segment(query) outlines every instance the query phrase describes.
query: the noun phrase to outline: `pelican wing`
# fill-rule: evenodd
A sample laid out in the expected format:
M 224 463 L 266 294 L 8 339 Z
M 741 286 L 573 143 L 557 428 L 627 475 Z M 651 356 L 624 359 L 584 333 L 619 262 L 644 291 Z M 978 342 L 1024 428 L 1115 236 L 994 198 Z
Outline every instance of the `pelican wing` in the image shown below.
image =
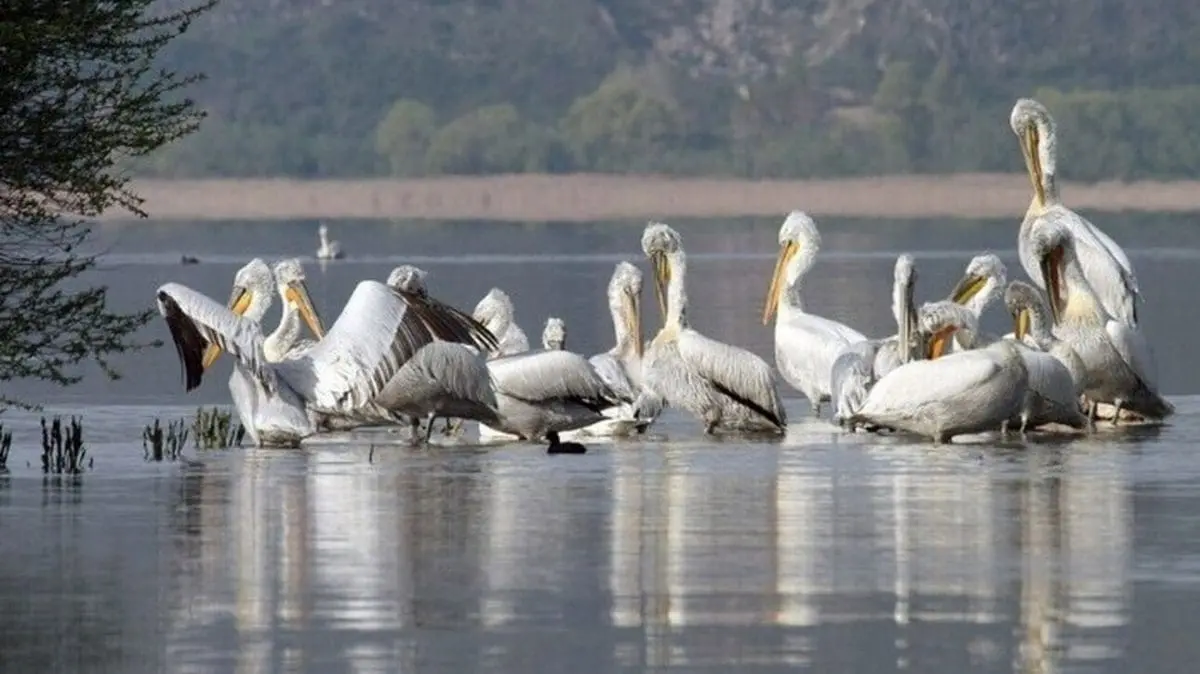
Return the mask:
M 426 393 L 433 389 L 459 400 L 471 401 L 495 409 L 496 401 L 485 359 L 478 351 L 466 345 L 438 340 L 423 347 L 412 357 L 373 401 L 381 407 L 390 409 L 418 392 Z
M 1027 346 L 1023 343 L 1014 340 L 1028 373 L 1028 387 L 1046 400 L 1065 406 L 1078 405 L 1078 398 L 1075 383 L 1069 370 L 1059 359 L 1048 353 Z
M 484 325 L 470 315 L 426 294 L 393 289 L 415 312 L 417 316 L 437 339 L 471 345 L 486 352 L 496 349 L 500 341 Z
M 1106 324 L 1106 330 L 1115 349 L 1136 375 L 1149 390 L 1157 392 L 1157 371 L 1150 348 L 1140 330 L 1135 327 L 1130 327 L 1117 320 L 1109 320 Z
M 687 329 L 681 332 L 678 339 L 678 347 L 680 358 L 699 375 L 708 381 L 718 390 L 737 402 L 749 408 L 780 427 L 786 426 L 786 417 L 778 397 L 772 370 L 765 361 L 747 350 L 710 339 L 693 330 Z
M 202 363 L 204 351 L 209 344 L 214 344 L 233 356 L 262 382 L 268 392 L 273 393 L 275 389 L 274 377 L 263 352 L 264 339 L 258 323 L 238 316 L 221 304 L 204 295 L 181 284 L 167 283 L 157 290 L 157 305 L 168 326 L 183 369 L 186 390 L 191 391 L 200 385 L 204 369 Z
M 279 367 L 285 370 L 289 384 L 316 410 L 343 411 L 358 408 L 372 400 L 403 365 L 421 348 L 435 340 L 426 323 L 401 295 L 382 283 L 366 280 L 360 282 L 325 337 L 309 350 L 279 363 Z
M 918 416 L 928 405 L 941 405 L 952 399 L 985 383 L 997 374 L 1002 365 L 987 351 L 974 350 L 955 353 L 933 360 L 913 361 L 899 367 L 875 383 L 859 411 L 862 416 L 881 422 L 894 418 Z
M 623 399 L 634 400 L 638 395 L 620 360 L 610 353 L 606 352 L 592 356 L 588 361 L 594 370 L 616 395 Z
M 497 391 L 517 399 L 535 403 L 556 399 L 572 399 L 601 409 L 621 402 L 632 402 L 632 398 L 628 400 L 620 399 L 581 355 L 565 350 L 527 352 L 498 358 L 488 361 L 488 367 Z
M 868 340 L 864 335 L 836 321 L 810 314 L 796 314 L 788 317 L 776 328 L 777 360 L 781 356 L 786 360 L 787 366 L 801 372 L 810 373 L 824 378 L 840 353 L 850 345 Z

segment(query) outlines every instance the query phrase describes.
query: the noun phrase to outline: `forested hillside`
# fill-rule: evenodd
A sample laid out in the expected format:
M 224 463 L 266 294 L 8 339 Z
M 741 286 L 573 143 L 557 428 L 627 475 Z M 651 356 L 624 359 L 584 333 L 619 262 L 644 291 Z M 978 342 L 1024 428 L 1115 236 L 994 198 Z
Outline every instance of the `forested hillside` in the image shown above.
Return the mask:
M 589 171 L 792 177 L 1019 169 L 1020 155 L 1006 120 L 1015 97 L 1034 95 L 1060 119 L 1064 174 L 1072 179 L 1197 176 L 1200 172 L 1200 127 L 1192 120 L 1200 102 L 1200 4 L 1190 0 L 533 0 L 224 0 L 172 47 L 169 65 L 208 74 L 193 94 L 210 115 L 199 133 L 138 165 L 140 173 L 163 176 L 278 176 L 315 177 Z

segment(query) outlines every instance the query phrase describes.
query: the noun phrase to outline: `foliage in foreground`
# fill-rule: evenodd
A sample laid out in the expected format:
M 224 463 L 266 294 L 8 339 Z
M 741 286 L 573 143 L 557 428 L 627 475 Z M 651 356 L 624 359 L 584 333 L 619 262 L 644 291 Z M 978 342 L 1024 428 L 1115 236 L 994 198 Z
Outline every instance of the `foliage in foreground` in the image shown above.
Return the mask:
M 197 129 L 202 114 L 181 95 L 182 89 L 198 79 L 157 68 L 156 55 L 216 1 L 166 13 L 158 12 L 155 0 L 89 0 L 66 3 L 56 0 L 21 0 L 6 7 L 0 28 L 4 68 L 0 72 L 0 240 L 0 382 L 30 377 L 68 385 L 82 378 L 78 365 L 95 361 L 110 378 L 119 377 L 107 360 L 113 355 L 158 344 L 135 338 L 135 332 L 151 318 L 151 311 L 128 314 L 110 310 L 105 286 L 89 286 L 79 278 L 95 266 L 96 255 L 88 251 L 89 219 L 111 209 L 124 209 L 144 218 L 140 199 L 129 189 L 129 176 L 119 168 L 129 159 L 141 157 Z M 0 406 L 20 403 L 0 395 Z

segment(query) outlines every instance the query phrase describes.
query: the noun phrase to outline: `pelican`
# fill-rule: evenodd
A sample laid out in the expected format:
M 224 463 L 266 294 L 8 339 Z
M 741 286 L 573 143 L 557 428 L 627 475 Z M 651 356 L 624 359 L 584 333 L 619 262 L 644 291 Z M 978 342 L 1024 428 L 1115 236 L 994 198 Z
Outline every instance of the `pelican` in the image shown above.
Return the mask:
M 499 346 L 488 357 L 496 357 L 529 351 L 529 342 L 524 332 L 515 322 L 515 311 L 513 303 L 507 294 L 498 288 L 492 288 L 477 304 L 473 312 L 473 317 L 486 326 L 499 342 Z
M 481 440 L 509 435 L 525 440 L 543 439 L 551 431 L 560 432 L 579 429 L 604 419 L 603 410 L 629 400 L 622 400 L 600 377 L 587 360 L 578 354 L 564 350 L 539 350 L 492 358 L 487 363 L 498 402 L 498 418 L 496 423 L 480 423 Z
M 786 431 L 786 414 L 780 400 L 771 368 L 764 360 L 746 350 L 710 339 L 688 326 L 685 318 L 687 301 L 685 288 L 686 258 L 679 235 L 666 224 L 650 222 L 644 231 L 641 247 L 654 268 L 656 293 L 665 322 L 647 349 L 643 363 L 643 385 L 653 393 L 649 398 L 659 397 L 669 404 L 686 410 L 703 421 L 706 433 L 712 434 L 718 430 L 782 432 Z
M 981 334 L 976 316 L 969 308 L 949 300 L 925 303 L 919 311 L 920 329 L 926 340 L 926 357 L 930 359 L 938 358 L 948 353 L 955 352 L 954 345 L 958 346 L 958 351 L 971 349 L 998 341 L 998 337 Z
M 919 323 L 914 297 L 917 274 L 912 256 L 906 253 L 898 256 L 894 268 L 893 298 L 892 309 L 897 328 L 897 335 L 876 341 L 873 359 L 871 382 L 875 381 L 912 359 L 914 349 L 918 347 Z
M 425 283 L 426 271 L 410 265 L 403 265 L 394 269 L 387 279 L 387 285 L 410 302 L 431 308 L 430 314 L 451 318 L 427 326 L 435 341 L 422 347 L 402 365 L 372 403 L 369 412 L 374 412 L 376 419 L 403 415 L 408 417 L 413 441 L 418 439 L 421 419 L 429 417 L 424 441 L 428 443 L 437 416 L 470 419 L 487 423 L 497 422 L 497 404 L 485 358 L 481 355 L 496 345 L 495 339 L 484 327 L 469 316 L 429 296 Z
M 870 388 L 875 380 L 872 363 L 876 362 L 878 349 L 876 342 L 868 340 L 849 345 L 838 357 L 831 368 L 831 395 L 832 417 L 835 422 L 844 428 L 851 427 L 850 418 L 862 405 Z
M 629 262 L 622 261 L 616 265 L 607 289 L 608 303 L 614 328 L 615 344 L 610 350 L 591 356 L 589 362 L 601 378 L 620 398 L 632 401 L 602 410 L 606 419 L 581 429 L 575 433 L 580 436 L 600 437 L 623 436 L 644 432 L 654 420 L 661 405 L 637 406 L 637 400 L 640 394 L 643 345 L 640 326 L 640 299 L 642 287 L 642 272 Z
M 167 283 L 156 290 L 157 306 L 169 329 L 184 372 L 185 390 L 191 391 L 200 385 L 204 371 L 205 349 L 214 346 L 233 355 L 251 388 L 249 398 L 235 401 L 247 432 L 256 446 L 295 446 L 317 431 L 314 414 L 343 415 L 369 402 L 407 359 L 432 339 L 420 314 L 425 308 L 406 304 L 400 295 L 379 282 L 360 281 L 336 322 L 322 340 L 305 353 L 271 364 L 263 353 L 263 335 L 259 324 L 240 315 L 250 302 L 235 296 L 230 309 L 181 284 Z
M 1124 250 L 1101 230 L 1062 203 L 1056 181 L 1056 125 L 1048 110 L 1036 100 L 1024 98 L 1016 102 L 1010 116 L 1010 126 L 1019 139 L 1034 194 L 1019 231 L 1018 248 L 1021 263 L 1029 277 L 1045 291 L 1034 246 L 1035 233 L 1046 225 L 1046 217 L 1051 215 L 1058 225 L 1067 228 L 1075 240 L 1079 266 L 1083 277 L 1091 287 L 1098 301 L 1108 315 L 1132 328 L 1138 325 L 1136 302 L 1141 298 L 1138 283 L 1132 266 Z
M 328 239 L 328 227 L 322 222 L 318 229 L 320 244 L 316 253 L 316 257 L 321 260 L 342 259 L 344 254 L 338 241 L 332 241 Z
M 1160 420 L 1172 414 L 1175 408 L 1158 393 L 1152 353 L 1141 332 L 1109 314 L 1085 276 L 1076 248 L 1077 240 L 1070 228 L 1071 218 L 1063 213 L 1049 213 L 1042 216 L 1040 227 L 1032 231 L 1031 248 L 1043 286 L 1047 289 L 1055 336 L 1070 345 L 1083 361 L 1088 375 L 1083 391 L 1090 402 L 1089 419 L 1095 421 L 1096 405 L 1100 401 L 1114 406 L 1113 424 L 1119 423 L 1122 409 L 1132 410 L 1143 417 Z
M 975 256 L 968 264 L 963 276 L 950 295 L 949 300 L 967 307 L 974 315 L 977 320 L 981 320 L 984 310 L 1003 295 L 1007 281 L 1007 269 L 998 256 L 989 252 Z
M 804 312 L 800 295 L 802 279 L 811 267 L 820 248 L 820 236 L 812 219 L 800 210 L 789 214 L 780 228 L 778 236 L 780 250 L 763 311 L 763 324 L 768 325 L 774 313 L 778 313 L 775 328 L 775 356 L 778 369 L 785 381 L 805 395 L 810 402 L 814 416 L 819 416 L 820 404 L 830 400 L 831 390 L 830 378 L 832 365 L 839 353 L 851 344 L 867 340 L 864 335 L 838 322 Z
M 283 307 L 279 327 L 265 338 L 263 346 L 264 355 L 269 362 L 278 362 L 288 355 L 294 355 L 315 345 L 316 341 L 300 338 L 302 318 L 317 339 L 323 338 L 325 331 L 318 314 L 313 307 L 306 285 L 306 276 L 299 260 L 293 258 L 278 261 L 272 270 Z
M 561 318 L 555 317 L 548 317 L 542 336 L 544 350 L 560 350 L 565 348 L 566 332 L 565 323 Z
M 1012 340 L 1000 340 L 982 349 L 966 350 L 929 360 L 915 360 L 899 367 L 875 383 L 859 410 L 849 418 L 851 424 L 866 424 L 918 434 L 939 443 L 950 441 L 954 436 L 997 429 L 1018 414 L 1025 397 L 1029 374 Z
M 1014 320 L 1014 341 L 1018 344 L 1029 375 L 1029 393 L 1020 415 L 1020 429 L 1023 434 L 1029 426 L 1057 423 L 1079 429 L 1085 427 L 1088 421 L 1080 409 L 1079 401 L 1086 378 L 1086 370 L 1082 361 L 1071 347 L 1054 337 L 1050 332 L 1048 311 L 1038 291 L 1032 286 L 1020 281 L 1012 281 L 1004 294 L 1005 305 Z M 1036 350 L 1025 345 L 1027 338 L 1036 345 Z

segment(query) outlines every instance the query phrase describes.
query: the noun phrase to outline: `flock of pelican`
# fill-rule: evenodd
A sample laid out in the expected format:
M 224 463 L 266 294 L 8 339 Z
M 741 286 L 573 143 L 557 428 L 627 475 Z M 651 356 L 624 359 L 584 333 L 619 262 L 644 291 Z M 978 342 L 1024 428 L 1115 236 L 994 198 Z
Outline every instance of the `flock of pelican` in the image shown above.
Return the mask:
M 896 333 L 873 339 L 835 319 L 806 312 L 801 288 L 820 251 L 821 239 L 813 219 L 799 210 L 789 214 L 778 232 L 778 256 L 763 312 L 764 326 L 774 318 L 775 368 L 748 350 L 709 338 L 689 325 L 685 251 L 680 233 L 664 223 L 650 222 L 641 236 L 663 322 L 656 334 L 645 342 L 641 330 L 642 271 L 629 261 L 617 263 L 606 292 L 615 336 L 612 348 L 589 358 L 568 349 L 566 324 L 550 316 L 537 350 L 514 320 L 514 303 L 504 291 L 493 287 L 469 314 L 436 299 L 427 288 L 425 271 L 407 265 L 396 268 L 384 282 L 361 280 L 332 327 L 326 330 L 308 295 L 303 268 L 295 258 L 269 265 L 257 257 L 238 272 L 226 306 L 175 282 L 159 287 L 156 300 L 182 362 L 186 391 L 199 387 L 204 373 L 225 352 L 236 360 L 228 387 L 247 435 L 258 446 L 293 446 L 320 432 L 383 425 L 408 425 L 414 442 L 428 442 L 439 417 L 445 420 L 441 433 L 458 433 L 463 420 L 478 422 L 481 440 L 543 440 L 562 448 L 560 436 L 619 437 L 643 434 L 668 406 L 697 418 L 706 433 L 782 434 L 788 425 L 776 375 L 809 400 L 814 417 L 829 402 L 831 421 L 850 432 L 901 432 L 945 442 L 959 435 L 997 431 L 1087 433 L 1105 409 L 1114 424 L 1130 418 L 1159 422 L 1175 410 L 1158 392 L 1154 360 L 1137 321 L 1140 292 L 1129 258 L 1106 234 L 1062 203 L 1056 186 L 1055 121 L 1039 102 L 1021 98 L 1010 114 L 1034 192 L 1017 237 L 1020 261 L 1031 282 L 1008 280 L 1005 265 L 990 252 L 974 257 L 947 299 L 917 305 L 915 260 L 905 253 L 896 259 L 892 307 Z M 1013 332 L 1002 337 L 983 333 L 980 318 L 995 303 L 1013 319 Z M 279 326 L 267 335 L 260 323 L 276 294 L 284 305 Z M 322 253 L 333 252 L 322 225 Z M 301 339 L 303 322 L 316 339 Z

